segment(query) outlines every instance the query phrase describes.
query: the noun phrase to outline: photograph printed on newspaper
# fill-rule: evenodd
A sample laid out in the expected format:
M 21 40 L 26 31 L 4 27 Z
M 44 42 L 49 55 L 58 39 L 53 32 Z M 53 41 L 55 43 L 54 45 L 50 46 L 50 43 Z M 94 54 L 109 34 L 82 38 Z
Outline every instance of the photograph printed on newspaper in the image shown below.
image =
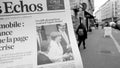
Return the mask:
M 47 0 L 47 5 L 46 12 L 40 13 L 42 14 L 37 14 L 33 16 L 35 18 L 37 34 L 37 54 L 37 62 L 38 68 L 82 68 L 82 63 L 80 53 L 77 46 L 77 42 L 75 38 L 74 31 L 71 18 L 71 12 L 67 10 L 70 7 L 66 7 L 70 3 L 65 3 L 68 1 L 62 0 Z M 60 4 L 61 3 L 63 4 Z
M 82 62 L 80 54 L 75 36 L 73 27 L 71 14 L 69 0 L 23 0 L 11 0 L 13 1 L 7 0 L 0 0 L 0 67 L 5 68 L 83 68 Z
M 40 26 L 38 27 L 37 25 L 37 30 L 39 37 L 38 35 L 39 39 L 38 41 L 37 39 L 38 49 L 38 65 L 52 63 L 60 62 L 69 61 L 74 59 L 72 50 L 71 45 L 68 34 L 67 24 L 66 23 L 64 24 L 58 24 L 50 25 Z

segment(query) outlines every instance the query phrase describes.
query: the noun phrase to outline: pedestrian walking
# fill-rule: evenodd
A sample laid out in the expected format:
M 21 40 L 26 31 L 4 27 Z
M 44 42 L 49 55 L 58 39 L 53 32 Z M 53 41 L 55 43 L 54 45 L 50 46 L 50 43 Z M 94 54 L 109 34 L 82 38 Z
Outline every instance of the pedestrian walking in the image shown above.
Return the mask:
M 78 34 L 78 39 L 77 39 L 79 43 L 78 42 L 78 46 L 79 48 L 82 42 L 83 44 L 83 48 L 86 49 L 85 42 L 85 41 L 87 38 L 87 31 L 83 23 L 80 23 L 80 24 L 77 29 L 76 32 L 77 36 Z

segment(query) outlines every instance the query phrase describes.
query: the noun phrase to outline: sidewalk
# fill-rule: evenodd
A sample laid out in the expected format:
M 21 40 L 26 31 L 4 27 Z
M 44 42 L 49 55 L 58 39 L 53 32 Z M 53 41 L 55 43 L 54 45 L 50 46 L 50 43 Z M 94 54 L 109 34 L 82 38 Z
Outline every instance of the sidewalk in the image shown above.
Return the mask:
M 120 46 L 120 31 L 116 29 L 112 29 L 112 34 Z
M 88 33 L 88 39 L 86 41 L 86 45 L 87 49 L 83 50 L 82 45 L 81 46 L 80 50 L 83 62 L 83 64 L 84 68 L 120 68 L 120 54 L 117 49 L 112 39 L 112 38 L 109 37 L 105 38 L 104 37 L 104 31 L 101 29 L 96 30 L 98 29 L 94 30 L 90 33 Z

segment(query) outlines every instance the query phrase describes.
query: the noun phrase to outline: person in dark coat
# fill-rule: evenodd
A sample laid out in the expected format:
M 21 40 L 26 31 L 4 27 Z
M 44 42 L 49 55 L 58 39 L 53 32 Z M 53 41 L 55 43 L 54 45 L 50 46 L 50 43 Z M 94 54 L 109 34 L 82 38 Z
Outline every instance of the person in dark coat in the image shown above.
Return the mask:
M 83 23 L 80 23 L 80 24 L 77 29 L 76 32 L 76 33 L 78 36 L 78 43 L 79 41 L 78 45 L 80 48 L 80 46 L 83 41 L 83 48 L 86 49 L 85 42 L 85 41 L 87 38 L 87 31 Z

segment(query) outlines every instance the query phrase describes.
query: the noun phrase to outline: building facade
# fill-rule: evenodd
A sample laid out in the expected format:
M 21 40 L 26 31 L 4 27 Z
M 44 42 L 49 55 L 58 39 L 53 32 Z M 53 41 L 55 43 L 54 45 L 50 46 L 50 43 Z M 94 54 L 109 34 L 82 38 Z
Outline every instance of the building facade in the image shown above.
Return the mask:
M 88 32 L 90 30 L 92 25 L 95 23 L 93 14 L 94 10 L 94 0 L 83 0 L 82 2 L 87 4 L 87 7 L 85 11 L 84 12 L 85 18 L 85 22 Z
M 117 0 L 109 0 L 107 1 L 100 7 L 98 11 L 101 11 L 98 13 L 99 12 L 95 12 L 95 15 L 97 20 L 102 22 L 102 23 L 114 21 L 115 22 L 117 22 L 117 14 L 118 16 L 117 7 Z M 100 15 L 102 17 L 97 17 Z
M 83 23 L 86 27 L 87 30 L 89 30 L 90 24 L 93 23 L 94 15 L 93 17 L 94 7 L 94 0 L 70 0 L 71 9 L 73 21 L 75 21 L 76 22 L 77 20 L 77 25 L 80 25 L 78 24 Z
M 73 16 L 75 16 L 74 8 L 75 9 L 79 8 L 79 2 L 80 4 L 81 0 L 69 0 L 70 2 L 71 11 Z
M 101 12 L 100 8 L 99 10 L 97 10 L 95 14 L 95 18 L 97 23 L 102 24 Z
M 103 22 L 108 22 L 112 21 L 113 14 L 112 3 L 110 0 L 108 0 L 106 3 L 101 6 L 101 18 Z
M 117 20 L 119 24 L 120 22 L 120 0 L 118 0 L 116 1 L 117 9 Z
M 86 3 L 87 5 L 87 7 L 85 11 L 86 11 L 92 15 L 93 15 L 94 9 L 94 0 L 82 0 L 82 3 Z

